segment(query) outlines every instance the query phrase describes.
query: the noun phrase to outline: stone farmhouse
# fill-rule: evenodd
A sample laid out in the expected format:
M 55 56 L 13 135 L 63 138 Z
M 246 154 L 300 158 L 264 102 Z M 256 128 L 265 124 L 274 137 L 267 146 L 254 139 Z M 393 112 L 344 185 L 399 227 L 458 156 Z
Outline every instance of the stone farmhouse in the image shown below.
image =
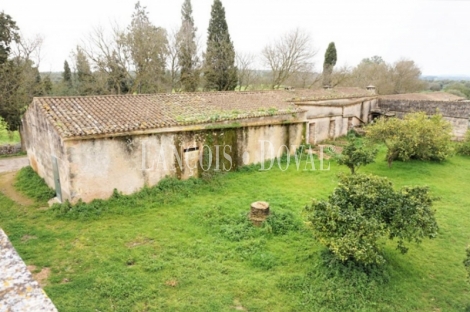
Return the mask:
M 108 198 L 115 189 L 128 195 L 146 186 L 154 185 L 167 175 L 184 179 L 201 174 L 210 167 L 215 170 L 232 170 L 240 166 L 261 162 L 280 156 L 285 152 L 294 153 L 296 148 L 305 143 L 315 144 L 329 138 L 335 138 L 346 134 L 352 127 L 369 122 L 371 110 L 377 109 L 378 100 L 375 92 L 356 88 L 340 88 L 328 90 L 290 90 L 255 92 L 179 93 L 173 94 L 92 96 L 78 97 L 36 97 L 23 116 L 22 135 L 31 166 L 54 189 L 60 201 L 68 200 L 73 203 L 81 199 L 86 202 L 99 198 Z

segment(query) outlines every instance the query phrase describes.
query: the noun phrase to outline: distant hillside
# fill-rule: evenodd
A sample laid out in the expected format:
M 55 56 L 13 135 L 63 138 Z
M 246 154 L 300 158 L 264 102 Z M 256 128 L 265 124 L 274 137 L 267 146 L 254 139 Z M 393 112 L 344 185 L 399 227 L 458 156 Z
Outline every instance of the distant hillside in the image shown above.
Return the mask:
M 424 76 L 420 77 L 424 80 L 431 81 L 441 81 L 445 80 L 462 81 L 462 80 L 466 81 L 470 81 L 470 76 L 465 75 L 457 76 L 459 75 L 451 76 L 441 75 L 443 76 L 436 75 L 438 76 Z

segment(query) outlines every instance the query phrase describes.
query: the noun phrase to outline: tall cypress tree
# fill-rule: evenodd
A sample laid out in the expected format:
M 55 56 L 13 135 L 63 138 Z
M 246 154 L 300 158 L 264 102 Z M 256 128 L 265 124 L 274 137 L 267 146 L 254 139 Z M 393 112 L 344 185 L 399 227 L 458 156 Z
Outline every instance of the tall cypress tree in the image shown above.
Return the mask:
M 235 65 L 235 52 L 233 44 L 231 41 L 225 16 L 225 10 L 220 0 L 214 0 L 211 11 L 211 18 L 209 24 L 208 33 L 207 48 L 205 56 L 205 62 L 204 75 L 206 82 L 206 88 L 212 90 L 224 91 L 229 90 L 234 90 L 237 85 L 237 69 Z
M 63 82 L 65 83 L 67 87 L 71 88 L 72 86 L 72 76 L 71 72 L 70 67 L 67 61 L 64 61 L 64 71 L 62 75 L 63 77 Z
M 323 66 L 323 85 L 326 86 L 330 86 L 331 84 L 331 77 L 333 69 L 337 61 L 337 54 L 334 42 L 330 42 L 327 49 L 325 55 Z
M 180 79 L 183 90 L 192 92 L 196 91 L 199 84 L 199 69 L 198 67 L 199 59 L 197 55 L 196 34 L 195 35 L 197 29 L 194 25 L 194 21 L 192 15 L 192 8 L 190 0 L 185 0 L 182 6 L 181 12 L 182 16 L 182 24 L 177 35 L 178 57 L 178 64 L 180 67 L 180 71 L 181 75 Z

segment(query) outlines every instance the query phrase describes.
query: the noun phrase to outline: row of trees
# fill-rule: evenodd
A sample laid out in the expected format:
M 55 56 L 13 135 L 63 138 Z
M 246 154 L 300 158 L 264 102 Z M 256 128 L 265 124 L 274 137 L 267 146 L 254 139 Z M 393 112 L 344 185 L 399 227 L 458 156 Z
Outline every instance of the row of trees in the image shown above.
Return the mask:
M 181 11 L 181 23 L 178 29 L 169 32 L 153 24 L 146 9 L 137 2 L 129 25 L 123 29 L 114 24 L 110 32 L 98 27 L 79 45 L 72 52 L 71 62 L 65 61 L 61 80 L 48 75 L 40 75 L 38 68 L 42 38 L 38 37 L 32 40 L 26 40 L 19 35 L 19 28 L 11 17 L 3 12 L 0 16 L 0 114 L 7 122 L 11 130 L 16 130 L 20 122 L 19 117 L 31 101 L 33 96 L 48 95 L 89 95 L 168 92 L 211 90 L 221 91 L 239 89 L 276 89 L 286 86 L 305 88 L 319 87 L 323 85 L 364 87 L 371 83 L 377 86 L 380 94 L 416 91 L 421 88 L 420 71 L 412 61 L 400 61 L 393 65 L 386 64 L 380 57 L 366 59 L 354 69 L 343 67 L 336 70 L 337 52 L 334 43 L 330 43 L 326 52 L 323 73 L 315 73 L 314 60 L 316 53 L 310 34 L 297 28 L 287 32 L 276 40 L 266 45 L 259 55 L 242 53 L 236 53 L 229 32 L 225 16 L 225 10 L 220 0 L 214 0 L 207 36 L 206 51 L 202 53 L 196 33 L 197 29 L 192 14 L 191 0 L 184 0 Z M 256 70 L 260 63 L 264 65 L 264 70 Z
M 37 57 L 42 41 L 42 37 L 37 37 L 31 40 L 21 38 L 19 29 L 12 17 L 3 12 L 0 12 L 0 117 L 7 123 L 7 130 L 12 131 L 17 130 L 20 124 L 20 117 L 30 102 L 32 97 L 46 94 L 46 89 L 53 86 L 50 80 L 42 81 L 38 68 L 39 62 Z
M 66 60 L 64 64 L 64 75 L 56 93 L 85 95 L 94 94 L 150 93 L 180 91 L 194 92 L 201 88 L 220 91 L 234 90 L 238 82 L 234 47 L 230 37 L 225 17 L 225 10 L 220 0 L 214 0 L 209 26 L 206 52 L 201 55 L 190 0 L 184 0 L 181 11 L 181 24 L 179 28 L 170 32 L 153 24 L 146 9 L 137 2 L 130 24 L 127 28 L 121 29 L 115 24 L 110 35 L 102 28 L 96 28 L 85 41 L 73 51 L 73 64 L 76 75 L 71 74 L 70 65 Z
M 335 69 L 337 54 L 334 42 L 330 43 L 326 51 L 322 74 L 315 71 L 314 57 L 317 53 L 309 33 L 299 29 L 288 31 L 277 39 L 266 45 L 258 55 L 247 53 L 236 53 L 229 32 L 225 16 L 225 10 L 220 0 L 215 0 L 212 6 L 205 53 L 201 51 L 194 20 L 192 16 L 192 8 L 190 0 L 184 0 L 181 12 L 181 23 L 180 28 L 169 32 L 161 27 L 153 25 L 145 8 L 137 2 L 131 23 L 126 29 L 121 29 L 115 24 L 110 35 L 102 28 L 95 29 L 90 35 L 73 53 L 73 62 L 75 73 L 70 79 L 65 77 L 54 93 L 65 94 L 148 93 L 158 92 L 212 90 L 222 91 L 238 89 L 276 89 L 286 86 L 304 88 L 319 87 L 323 85 L 336 86 L 355 86 L 364 87 L 370 84 L 376 85 L 380 93 L 387 94 L 420 91 L 426 86 L 420 79 L 421 72 L 412 60 L 401 60 L 393 64 L 388 64 L 379 56 L 365 59 L 355 68 L 345 67 Z M 64 73 L 71 67 L 67 64 L 64 67 Z

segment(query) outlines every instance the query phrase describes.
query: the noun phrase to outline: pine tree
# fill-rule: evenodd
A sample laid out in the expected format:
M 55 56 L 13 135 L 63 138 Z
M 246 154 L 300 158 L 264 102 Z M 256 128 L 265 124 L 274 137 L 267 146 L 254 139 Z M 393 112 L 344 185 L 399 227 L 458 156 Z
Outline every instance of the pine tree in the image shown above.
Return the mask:
M 72 76 L 71 71 L 69 65 L 67 61 L 64 61 L 64 71 L 62 75 L 63 77 L 63 81 L 69 89 L 70 88 L 72 87 Z
M 78 86 L 77 87 L 79 95 L 89 95 L 94 94 L 94 86 L 95 82 L 90 66 L 89 62 L 83 50 L 79 47 L 77 47 L 75 55 L 77 78 Z
M 231 41 L 225 16 L 225 10 L 220 0 L 214 0 L 211 11 L 211 18 L 209 24 L 208 33 L 207 48 L 205 56 L 205 62 L 204 75 L 206 82 L 206 88 L 219 91 L 234 90 L 237 85 L 237 69 L 235 65 L 235 52 L 233 44 Z
M 180 71 L 181 75 L 180 79 L 183 90 L 192 92 L 196 91 L 199 83 L 199 70 L 198 66 L 199 60 L 197 55 L 196 34 L 195 35 L 197 29 L 194 25 L 194 21 L 192 15 L 192 8 L 190 0 L 185 0 L 182 6 L 181 15 L 182 13 L 182 24 L 177 35 L 178 57 L 178 64 L 180 67 Z
M 337 59 L 337 54 L 334 42 L 330 42 L 327 49 L 325 55 L 323 67 L 323 85 L 326 86 L 330 86 L 331 84 L 331 76 L 333 71 L 333 67 L 335 66 Z

